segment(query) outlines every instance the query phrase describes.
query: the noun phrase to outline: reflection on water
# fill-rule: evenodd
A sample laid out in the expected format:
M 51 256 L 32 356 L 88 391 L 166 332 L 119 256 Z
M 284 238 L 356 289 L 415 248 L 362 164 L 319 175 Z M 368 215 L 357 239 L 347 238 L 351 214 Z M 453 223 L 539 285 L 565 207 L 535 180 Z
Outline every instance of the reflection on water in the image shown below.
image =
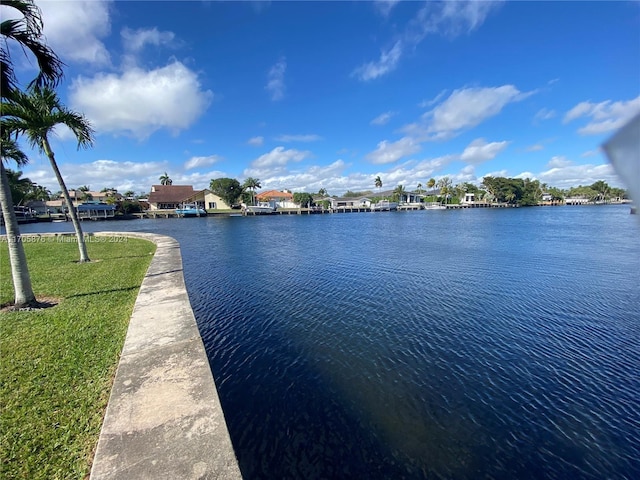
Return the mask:
M 181 243 L 189 292 L 205 343 L 244 478 L 639 478 L 640 448 L 640 255 L 639 226 L 623 207 L 562 207 L 554 208 L 236 218 L 127 222 L 126 228 L 151 229 L 176 237 Z

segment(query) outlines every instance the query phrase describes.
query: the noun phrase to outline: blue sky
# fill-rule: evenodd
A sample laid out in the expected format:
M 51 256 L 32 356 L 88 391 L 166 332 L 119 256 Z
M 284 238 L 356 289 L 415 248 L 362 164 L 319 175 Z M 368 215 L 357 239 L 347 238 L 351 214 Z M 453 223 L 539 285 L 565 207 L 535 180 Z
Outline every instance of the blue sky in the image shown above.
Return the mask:
M 93 149 L 77 151 L 68 131 L 59 128 L 52 145 L 69 189 L 87 184 L 93 191 L 108 187 L 145 193 L 166 170 L 174 183 L 206 188 L 213 177 L 259 178 L 263 188 L 315 192 L 321 188 L 339 196 L 347 190 L 374 190 L 374 178 L 379 175 L 385 188 L 403 184 L 409 190 L 446 175 L 454 181 L 480 183 L 485 175 L 535 178 L 550 185 L 565 188 L 602 179 L 617 187 L 622 185 L 598 147 L 640 109 L 640 2 L 369 2 L 61 1 L 40 1 L 48 41 L 68 67 L 58 93 L 68 107 L 85 114 L 97 132 Z M 47 160 L 33 151 L 30 166 L 23 168 L 24 175 L 54 191 L 59 190 Z M 31 68 L 21 52 L 12 52 L 22 78 L 28 78 Z

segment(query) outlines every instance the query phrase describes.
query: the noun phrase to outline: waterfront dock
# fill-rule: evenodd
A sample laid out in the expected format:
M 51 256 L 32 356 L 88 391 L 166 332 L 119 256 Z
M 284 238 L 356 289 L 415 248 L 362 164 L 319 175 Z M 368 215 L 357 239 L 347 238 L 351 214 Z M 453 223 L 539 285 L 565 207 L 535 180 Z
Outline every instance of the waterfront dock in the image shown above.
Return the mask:
M 477 202 L 470 202 L 472 203 L 448 204 L 446 206 L 447 209 L 457 209 L 480 208 L 516 208 L 520 206 L 517 204 L 499 203 Z
M 279 208 L 272 212 L 254 212 L 243 210 L 208 211 L 207 216 L 250 216 L 273 215 L 307 215 L 324 214 L 347 213 L 366 213 L 378 211 L 370 207 L 364 206 L 341 206 L 334 208 L 322 208 L 318 207 L 304 208 Z M 467 202 L 469 203 L 449 204 L 443 205 L 448 210 L 454 210 L 484 208 L 520 208 L 519 204 L 478 202 Z M 142 219 L 151 218 L 155 219 L 182 218 L 173 210 L 147 210 L 143 212 L 129 214 L 135 218 Z M 416 211 L 425 210 L 424 205 L 418 204 L 398 205 L 397 211 Z M 546 203 L 539 206 L 551 205 Z M 553 205 L 559 205 L 555 202 Z

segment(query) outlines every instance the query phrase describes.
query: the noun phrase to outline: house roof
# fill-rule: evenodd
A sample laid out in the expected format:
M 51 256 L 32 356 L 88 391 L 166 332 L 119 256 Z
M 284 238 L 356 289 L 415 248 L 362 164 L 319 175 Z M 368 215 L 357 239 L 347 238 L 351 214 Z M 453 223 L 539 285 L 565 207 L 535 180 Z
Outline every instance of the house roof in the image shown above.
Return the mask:
M 278 198 L 283 199 L 291 199 L 294 197 L 291 193 L 274 190 L 269 190 L 256 194 L 256 199 L 260 200 L 269 198 L 274 199 Z
M 85 194 L 85 192 L 76 189 L 72 189 L 68 191 L 69 195 L 72 200 L 76 200 L 82 198 Z M 87 191 L 86 194 L 90 196 L 95 199 L 101 198 L 105 198 L 109 197 L 109 192 Z M 122 195 L 116 192 L 112 195 L 116 198 L 122 197 Z
M 366 196 L 360 196 L 356 197 L 340 197 L 328 198 L 329 200 L 338 201 L 371 201 L 371 198 Z
M 179 203 L 194 195 L 196 193 L 191 185 L 153 185 L 148 199 L 149 203 L 153 203 L 157 204 L 162 203 Z

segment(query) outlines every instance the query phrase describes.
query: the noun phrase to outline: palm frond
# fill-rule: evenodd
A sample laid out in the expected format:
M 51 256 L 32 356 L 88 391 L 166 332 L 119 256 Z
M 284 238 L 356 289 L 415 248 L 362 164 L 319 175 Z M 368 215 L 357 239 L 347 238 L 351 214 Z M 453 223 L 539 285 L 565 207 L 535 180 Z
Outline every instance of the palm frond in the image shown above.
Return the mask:
M 17 142 L 13 139 L 8 137 L 3 134 L 0 138 L 0 154 L 3 161 L 10 160 L 15 161 L 18 166 L 22 166 L 27 164 L 29 160 L 22 150 L 18 147 Z
M 42 34 L 43 25 L 40 10 L 31 0 L 9 0 L 2 2 L 4 6 L 12 7 L 20 12 L 23 16 L 18 19 L 10 19 L 2 21 L 0 25 L 0 32 L 4 41 L 0 50 L 2 99 L 4 98 L 17 87 L 17 81 L 13 67 L 7 41 L 12 40 L 16 42 L 26 54 L 29 50 L 38 62 L 39 72 L 35 79 L 30 82 L 29 86 L 56 86 L 63 76 L 63 68 L 64 64 L 53 51 L 44 42 Z
M 11 98 L 2 102 L 2 128 L 19 135 L 24 135 L 31 146 L 42 151 L 42 140 L 50 135 L 56 125 L 62 124 L 68 127 L 74 134 L 78 143 L 78 149 L 92 147 L 94 131 L 86 117 L 65 107 L 61 102 L 56 92 L 49 87 L 36 87 L 29 89 L 27 93 L 18 91 L 14 92 Z

